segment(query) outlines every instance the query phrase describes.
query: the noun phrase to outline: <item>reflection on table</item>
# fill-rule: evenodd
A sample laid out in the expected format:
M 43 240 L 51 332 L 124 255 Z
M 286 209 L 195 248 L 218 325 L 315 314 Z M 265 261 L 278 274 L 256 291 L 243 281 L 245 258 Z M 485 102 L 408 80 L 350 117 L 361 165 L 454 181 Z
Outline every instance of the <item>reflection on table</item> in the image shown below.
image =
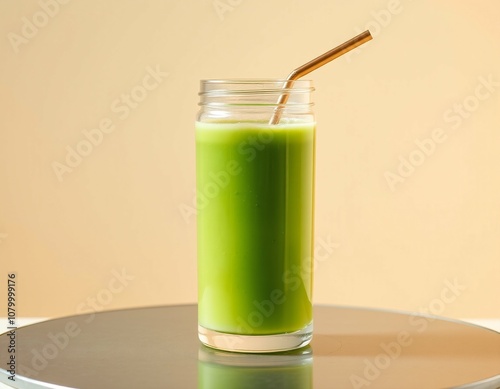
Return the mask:
M 200 345 L 198 356 L 198 389 L 232 389 L 237 388 L 254 389 L 313 389 L 313 363 L 312 349 L 308 346 L 304 348 L 284 353 L 262 354 L 244 354 L 219 351 Z

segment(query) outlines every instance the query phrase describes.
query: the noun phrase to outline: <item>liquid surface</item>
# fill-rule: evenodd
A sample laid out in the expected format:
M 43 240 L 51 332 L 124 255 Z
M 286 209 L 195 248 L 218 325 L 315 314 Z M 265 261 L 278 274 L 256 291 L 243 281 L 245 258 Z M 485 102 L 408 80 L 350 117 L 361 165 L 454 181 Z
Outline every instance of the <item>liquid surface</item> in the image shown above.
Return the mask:
M 311 295 L 312 287 L 312 262 L 314 158 L 315 129 L 313 123 L 294 123 L 271 126 L 255 123 L 198 123 L 196 125 L 198 221 L 199 324 L 209 329 L 223 332 L 245 334 L 268 334 L 297 331 L 312 321 Z

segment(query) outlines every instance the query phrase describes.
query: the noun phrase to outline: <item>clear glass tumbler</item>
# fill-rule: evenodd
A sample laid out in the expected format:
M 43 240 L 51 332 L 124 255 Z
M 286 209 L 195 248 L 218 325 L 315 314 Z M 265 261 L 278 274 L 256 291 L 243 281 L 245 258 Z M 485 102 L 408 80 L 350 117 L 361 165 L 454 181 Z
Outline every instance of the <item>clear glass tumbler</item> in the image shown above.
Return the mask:
M 314 90 L 311 80 L 296 80 L 291 88 L 283 90 L 284 80 L 201 80 L 200 107 L 196 122 L 196 151 L 198 230 L 198 329 L 201 342 L 213 348 L 242 352 L 277 352 L 302 347 L 310 342 L 312 335 L 312 304 L 315 144 L 315 124 L 312 108 L 311 94 Z M 276 109 L 282 110 L 279 124 L 268 124 Z M 281 93 L 290 94 L 286 105 L 279 107 L 277 101 Z

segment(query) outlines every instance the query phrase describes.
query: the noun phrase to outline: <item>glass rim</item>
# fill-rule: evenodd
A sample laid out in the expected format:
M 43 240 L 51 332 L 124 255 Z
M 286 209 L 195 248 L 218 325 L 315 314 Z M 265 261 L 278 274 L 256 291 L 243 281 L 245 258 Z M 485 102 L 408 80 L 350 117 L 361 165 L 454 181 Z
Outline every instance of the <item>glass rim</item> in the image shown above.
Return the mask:
M 198 95 L 207 97 L 211 96 L 215 97 L 245 95 L 267 95 L 292 94 L 305 93 L 309 94 L 315 91 L 313 81 L 309 79 L 303 79 L 295 80 L 291 87 L 284 88 L 283 86 L 287 83 L 287 79 L 257 78 L 237 78 L 233 79 L 204 79 L 200 80 L 200 90 Z
M 210 84 L 219 84 L 223 83 L 232 84 L 239 84 L 266 83 L 287 82 L 287 80 L 282 78 L 229 78 L 225 79 L 219 78 L 215 78 L 213 79 L 201 79 L 200 82 Z M 294 81 L 294 83 L 307 83 L 312 84 L 314 80 L 308 79 L 299 79 Z

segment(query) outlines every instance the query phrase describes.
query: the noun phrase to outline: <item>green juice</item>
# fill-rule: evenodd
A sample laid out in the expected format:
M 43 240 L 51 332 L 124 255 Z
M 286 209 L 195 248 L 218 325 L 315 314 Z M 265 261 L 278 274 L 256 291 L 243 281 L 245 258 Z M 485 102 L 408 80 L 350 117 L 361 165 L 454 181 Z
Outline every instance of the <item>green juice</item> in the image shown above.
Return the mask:
M 294 366 L 264 367 L 228 366 L 221 365 L 204 362 L 198 362 L 198 389 L 228 389 L 243 388 L 270 389 L 308 389 L 312 388 L 312 363 Z
M 271 126 L 265 123 L 202 123 L 196 122 L 196 145 L 197 169 L 199 324 L 205 328 L 221 332 L 252 335 L 275 334 L 300 330 L 312 322 L 312 281 L 315 127 L 313 123 L 283 120 L 280 124 Z

